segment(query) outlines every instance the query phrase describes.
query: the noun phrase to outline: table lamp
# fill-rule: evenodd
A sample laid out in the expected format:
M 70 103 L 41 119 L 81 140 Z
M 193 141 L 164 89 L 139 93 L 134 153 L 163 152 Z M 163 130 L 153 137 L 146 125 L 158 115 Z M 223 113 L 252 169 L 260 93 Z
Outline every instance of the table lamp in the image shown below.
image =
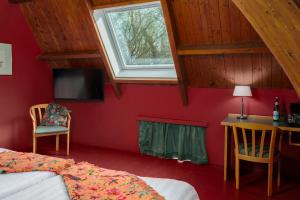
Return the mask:
M 247 117 L 248 116 L 244 115 L 244 112 L 243 97 L 252 96 L 252 94 L 250 86 L 242 86 L 238 85 L 240 86 L 235 86 L 233 94 L 233 96 L 236 96 L 241 97 L 241 112 L 240 116 L 236 117 L 239 119 L 247 119 Z

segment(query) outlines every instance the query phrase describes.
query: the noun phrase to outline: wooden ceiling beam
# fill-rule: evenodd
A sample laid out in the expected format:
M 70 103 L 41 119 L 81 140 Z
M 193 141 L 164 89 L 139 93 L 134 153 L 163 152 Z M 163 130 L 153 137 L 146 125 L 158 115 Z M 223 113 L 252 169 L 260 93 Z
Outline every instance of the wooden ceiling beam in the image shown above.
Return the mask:
M 244 0 L 233 0 L 234 3 L 248 20 L 263 40 L 277 60 L 290 80 L 298 95 L 300 98 L 300 10 L 293 0 Z
M 28 2 L 33 1 L 31 0 L 7 0 L 10 2 L 8 3 L 16 4 Z
M 252 43 L 248 44 L 235 44 L 215 45 L 206 45 L 187 47 L 179 47 L 177 51 L 178 55 L 184 56 L 189 55 L 212 55 L 233 54 L 253 54 L 266 53 L 270 53 L 269 49 L 264 45 L 266 44 L 261 43 L 255 44 Z
M 300 0 L 294 0 L 299 9 L 300 9 Z
M 97 3 L 102 1 L 100 0 L 101 1 L 96 1 L 94 0 L 92 4 L 92 8 L 95 9 L 100 9 L 116 7 L 121 6 L 126 6 L 134 4 L 146 3 L 156 1 L 158 0 L 130 0 L 118 2 L 119 1 L 114 2 L 112 1 L 111 3 L 107 3 L 103 4 L 104 3 Z
M 74 52 L 58 53 L 45 53 L 41 54 L 37 57 L 39 60 L 48 61 L 62 60 L 75 59 L 94 59 L 101 58 L 100 54 L 98 50 L 94 50 L 94 51 Z
M 119 78 L 114 81 L 118 83 L 135 84 L 143 84 L 160 85 L 178 85 L 178 80 L 170 79 L 153 79 L 137 78 L 132 79 L 126 78 Z
M 116 96 L 118 98 L 120 98 L 122 94 L 121 93 L 120 87 L 118 83 L 116 81 L 115 83 L 114 74 L 112 70 L 111 64 L 108 58 L 108 56 L 105 50 L 103 42 L 97 27 L 95 20 L 93 16 L 93 9 L 90 1 L 88 0 L 84 0 L 85 4 L 86 7 L 89 13 L 91 23 L 94 28 L 94 30 L 96 33 L 98 41 L 95 41 L 97 45 L 98 49 L 99 52 L 102 58 L 108 77 L 113 88 Z
M 184 105 L 188 105 L 188 99 L 186 77 L 184 73 L 183 63 L 182 58 L 179 57 L 177 53 L 177 47 L 175 34 L 175 30 L 174 23 L 175 25 L 174 19 L 173 12 L 171 12 L 171 8 L 170 1 L 168 0 L 161 0 L 161 4 L 165 20 L 167 30 L 169 38 L 170 46 L 173 57 L 175 67 L 178 80 L 178 84 L 179 86 L 181 98 Z

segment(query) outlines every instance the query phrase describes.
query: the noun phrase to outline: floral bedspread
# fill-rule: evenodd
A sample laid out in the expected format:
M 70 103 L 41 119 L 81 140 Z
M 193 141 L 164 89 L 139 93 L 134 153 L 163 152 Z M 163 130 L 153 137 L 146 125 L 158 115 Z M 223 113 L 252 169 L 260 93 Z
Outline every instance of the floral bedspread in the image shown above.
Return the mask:
M 43 171 L 49 171 L 54 172 L 58 174 L 63 170 L 75 164 L 74 160 L 72 159 L 65 159 L 47 156 L 37 154 L 17 152 L 10 151 L 8 152 L 4 152 L 0 153 L 0 173 L 11 173 L 20 172 Z
M 139 178 L 131 174 L 126 172 L 110 170 L 98 167 L 89 163 L 85 162 L 81 162 L 66 169 L 61 172 L 61 174 L 68 188 L 69 195 L 72 196 L 72 199 L 88 199 L 131 200 L 147 199 L 148 200 L 156 200 L 165 199 L 143 181 Z
M 86 162 L 82 162 L 75 164 L 74 160 L 70 159 L 65 159 L 53 157 L 30 153 L 14 152 L 2 152 L 0 155 L 0 173 L 15 173 L 20 172 L 43 171 L 52 171 L 62 176 L 68 191 L 70 197 L 74 200 L 163 200 L 164 198 L 157 193 L 154 189 L 149 186 L 142 180 L 136 176 L 127 172 L 111 170 L 98 167 L 92 164 Z

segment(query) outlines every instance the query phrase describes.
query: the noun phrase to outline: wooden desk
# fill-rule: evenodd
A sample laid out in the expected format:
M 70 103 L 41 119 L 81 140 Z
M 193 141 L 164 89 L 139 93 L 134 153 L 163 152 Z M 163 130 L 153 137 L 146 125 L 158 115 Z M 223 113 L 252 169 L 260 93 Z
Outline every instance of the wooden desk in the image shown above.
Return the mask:
M 224 148 L 224 181 L 228 180 L 227 179 L 229 167 L 228 168 L 229 163 L 231 166 L 232 158 L 231 160 L 232 155 L 232 151 L 231 148 L 233 145 L 231 144 L 232 140 L 232 134 L 229 134 L 229 129 L 232 127 L 233 123 L 242 122 L 256 123 L 259 124 L 272 125 L 276 127 L 281 130 L 283 130 L 280 132 L 284 133 L 288 132 L 289 134 L 289 144 L 291 145 L 295 145 L 300 146 L 299 144 L 295 144 L 291 142 L 292 131 L 293 132 L 299 132 L 300 134 L 300 128 L 295 127 L 291 127 L 285 122 L 274 122 L 271 116 L 247 115 L 249 117 L 245 120 L 236 119 L 238 118 L 236 117 L 240 115 L 238 114 L 228 114 L 228 116 L 220 123 L 225 127 Z M 280 134 L 280 144 L 282 139 L 282 134 Z M 227 144 L 230 142 L 230 145 Z

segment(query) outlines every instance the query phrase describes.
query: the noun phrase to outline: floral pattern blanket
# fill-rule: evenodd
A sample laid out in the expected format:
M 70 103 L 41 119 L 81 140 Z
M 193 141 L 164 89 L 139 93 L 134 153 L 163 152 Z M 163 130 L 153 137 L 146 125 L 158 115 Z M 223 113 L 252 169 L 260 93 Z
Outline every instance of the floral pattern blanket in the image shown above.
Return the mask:
M 43 171 L 49 171 L 54 172 L 58 174 L 63 170 L 75 164 L 74 160 L 72 159 L 65 159 L 47 156 L 37 154 L 29 153 L 16 152 L 12 151 L 6 151 L 8 152 L 4 152 L 0 153 L 0 173 L 13 173 L 20 172 Z
M 0 173 L 15 173 L 20 172 L 43 171 L 49 171 L 54 172 L 62 176 L 63 178 L 71 200 L 164 200 L 164 197 L 160 196 L 154 189 L 149 186 L 142 180 L 136 176 L 127 172 L 118 171 L 101 168 L 86 162 L 82 162 L 75 164 L 74 160 L 70 159 L 65 159 L 53 157 L 30 153 L 14 152 L 2 152 L 0 155 Z

